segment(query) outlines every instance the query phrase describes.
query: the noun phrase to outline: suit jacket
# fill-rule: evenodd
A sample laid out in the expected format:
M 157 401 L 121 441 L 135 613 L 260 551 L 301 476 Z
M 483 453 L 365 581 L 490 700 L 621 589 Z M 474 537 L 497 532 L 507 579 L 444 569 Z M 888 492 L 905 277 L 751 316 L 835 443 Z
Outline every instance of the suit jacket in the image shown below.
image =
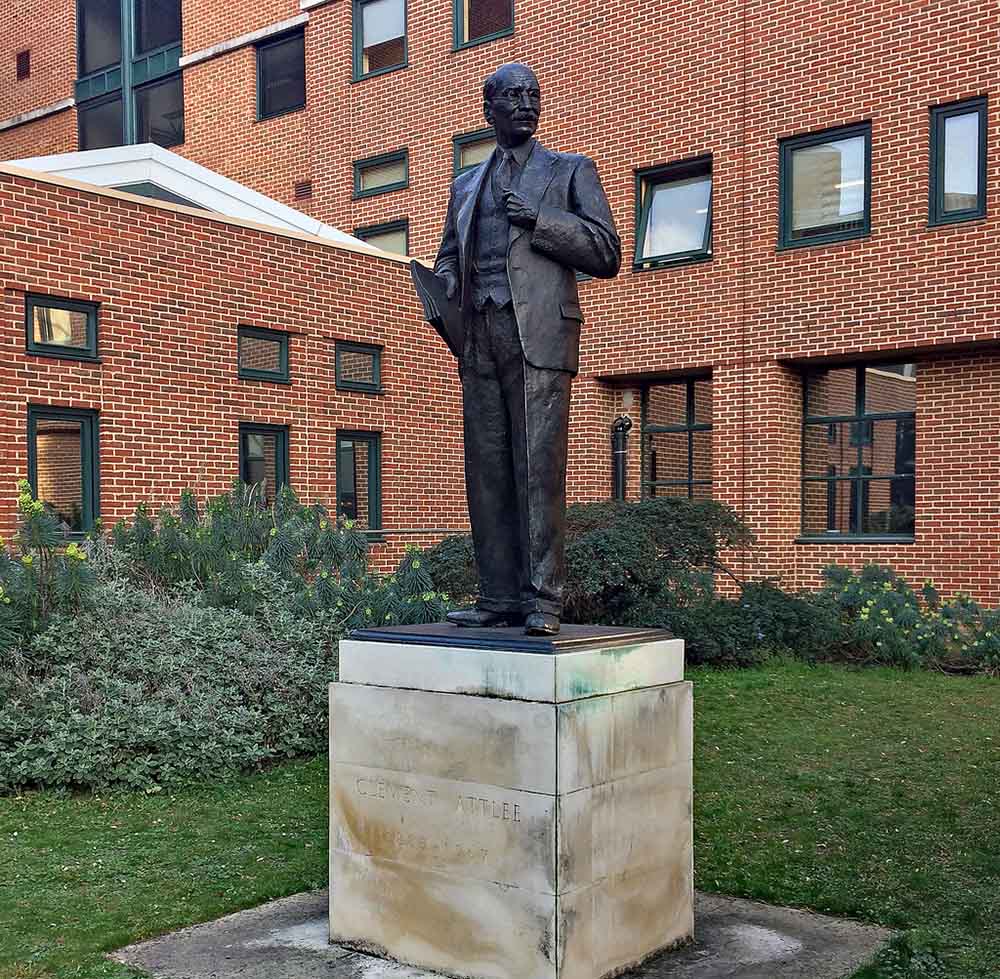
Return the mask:
M 536 367 L 578 372 L 580 330 L 583 320 L 577 288 L 576 271 L 602 278 L 615 277 L 621 264 L 621 243 L 594 163 L 585 156 L 550 151 L 537 142 L 521 174 L 517 190 L 523 198 L 537 208 L 538 219 L 533 230 L 511 225 L 507 246 L 507 269 L 522 348 L 527 362 Z M 497 151 L 477 167 L 458 176 L 453 182 L 442 242 L 435 264 L 435 272 L 449 270 L 457 277 L 464 322 L 474 312 L 471 297 L 472 263 L 477 205 Z

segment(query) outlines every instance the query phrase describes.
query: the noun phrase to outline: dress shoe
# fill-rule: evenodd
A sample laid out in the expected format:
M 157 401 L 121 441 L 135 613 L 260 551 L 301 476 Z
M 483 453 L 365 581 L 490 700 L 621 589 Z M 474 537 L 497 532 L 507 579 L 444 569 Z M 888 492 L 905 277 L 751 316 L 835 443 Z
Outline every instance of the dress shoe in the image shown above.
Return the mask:
M 479 628 L 487 628 L 504 627 L 510 624 L 512 617 L 515 624 L 519 624 L 520 616 L 513 616 L 509 614 L 473 608 L 448 612 L 446 618 L 448 622 L 460 627 Z
M 558 634 L 560 630 L 560 620 L 558 616 L 542 612 L 533 612 L 525 618 L 525 633 L 529 635 L 549 636 Z

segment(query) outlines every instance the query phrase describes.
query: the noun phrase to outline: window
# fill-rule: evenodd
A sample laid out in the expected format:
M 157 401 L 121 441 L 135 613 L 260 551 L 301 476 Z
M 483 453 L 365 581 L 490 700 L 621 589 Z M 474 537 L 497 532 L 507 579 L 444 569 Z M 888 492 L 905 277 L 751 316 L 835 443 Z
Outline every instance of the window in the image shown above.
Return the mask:
M 354 0 L 353 13 L 354 59 L 354 79 L 359 80 L 405 66 L 407 61 L 406 8 L 405 0 Z
M 250 327 L 238 327 L 238 374 L 240 378 L 284 382 L 290 382 L 289 364 L 289 338 L 286 332 Z
M 679 261 L 705 258 L 711 255 L 712 221 L 711 217 L 712 197 L 711 159 L 698 159 L 651 170 L 639 171 L 636 176 L 637 224 L 635 269 L 647 269 Z
M 97 358 L 97 305 L 79 301 L 29 295 L 25 301 L 26 347 L 28 353 L 62 358 L 91 360 Z
M 184 141 L 183 86 L 179 65 L 181 50 L 181 0 L 77 0 L 78 76 L 74 91 L 78 110 L 79 149 L 86 150 L 151 141 L 165 147 L 178 145 Z
M 364 241 L 387 252 L 392 252 L 404 255 L 408 255 L 408 221 L 403 220 L 364 228 L 355 229 L 354 235 Z
M 833 368 L 806 375 L 802 457 L 802 536 L 827 539 L 831 536 L 913 538 L 915 522 L 915 440 L 916 368 L 910 364 Z
M 264 505 L 272 505 L 279 489 L 287 484 L 289 476 L 289 431 L 287 426 L 263 425 L 241 423 L 239 427 L 240 448 L 239 455 L 240 478 L 245 484 L 259 488 L 260 502 Z
M 693 378 L 649 385 L 643 389 L 642 412 L 642 496 L 647 497 L 667 496 L 706 499 L 712 495 L 712 387 L 710 378 Z
M 302 108 L 306 103 L 305 58 L 304 32 L 300 31 L 257 45 L 257 120 L 263 120 Z
M 488 159 L 496 147 L 495 131 L 491 128 L 453 137 L 454 170 L 455 176 L 482 163 Z
M 984 216 L 986 212 L 986 176 L 987 108 L 986 99 L 976 99 L 963 103 L 931 109 L 931 142 L 930 221 L 932 225 L 957 222 Z
M 79 143 L 81 149 L 98 149 L 122 145 L 124 141 L 124 128 L 123 105 L 121 94 L 116 94 L 105 98 L 92 100 L 78 108 L 78 123 Z
M 375 531 L 381 530 L 381 433 L 341 431 L 337 433 L 336 485 L 337 489 L 337 514 L 355 522 L 360 529 Z
M 870 181 L 871 135 L 870 125 L 866 124 L 784 140 L 780 145 L 780 248 L 831 242 L 866 236 L 870 230 Z
M 176 75 L 134 90 L 134 98 L 136 117 L 136 143 L 154 143 L 164 147 L 180 145 L 184 142 L 183 88 L 181 75 Z
M 382 348 L 378 346 L 340 341 L 335 341 L 336 387 L 340 389 L 381 393 L 381 358 Z
M 514 25 L 513 0 L 454 0 L 454 43 L 456 49 L 492 40 L 513 33 Z
M 97 413 L 93 411 L 31 405 L 28 409 L 28 477 L 36 497 L 44 502 L 57 518 L 65 531 L 80 534 L 93 530 L 99 513 L 98 452 L 99 442 Z
M 393 153 L 354 162 L 354 198 L 362 198 L 390 192 L 408 187 L 408 153 L 405 149 Z

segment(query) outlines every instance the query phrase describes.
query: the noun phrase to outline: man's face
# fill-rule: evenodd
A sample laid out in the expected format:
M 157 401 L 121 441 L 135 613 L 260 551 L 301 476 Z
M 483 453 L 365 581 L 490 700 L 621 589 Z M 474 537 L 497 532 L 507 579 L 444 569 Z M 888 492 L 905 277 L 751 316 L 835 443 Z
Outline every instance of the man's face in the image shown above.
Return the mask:
M 521 145 L 532 137 L 536 131 L 541 109 L 541 100 L 538 82 L 531 72 L 523 69 L 515 69 L 504 73 L 485 108 L 486 120 L 495 127 L 498 143 L 506 147 Z

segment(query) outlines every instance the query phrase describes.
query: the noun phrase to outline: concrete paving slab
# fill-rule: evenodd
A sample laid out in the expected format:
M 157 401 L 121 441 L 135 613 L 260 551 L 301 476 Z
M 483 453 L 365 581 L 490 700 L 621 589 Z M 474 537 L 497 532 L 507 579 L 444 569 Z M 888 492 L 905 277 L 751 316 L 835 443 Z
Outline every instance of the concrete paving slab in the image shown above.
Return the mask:
M 158 979 L 435 979 L 433 974 L 328 945 L 328 896 L 326 890 L 301 894 L 123 949 L 111 955 L 114 960 L 144 970 Z M 843 979 L 869 960 L 890 935 L 889 931 L 842 920 L 720 896 L 696 895 L 696 941 L 686 948 L 658 956 L 628 975 L 641 979 Z

